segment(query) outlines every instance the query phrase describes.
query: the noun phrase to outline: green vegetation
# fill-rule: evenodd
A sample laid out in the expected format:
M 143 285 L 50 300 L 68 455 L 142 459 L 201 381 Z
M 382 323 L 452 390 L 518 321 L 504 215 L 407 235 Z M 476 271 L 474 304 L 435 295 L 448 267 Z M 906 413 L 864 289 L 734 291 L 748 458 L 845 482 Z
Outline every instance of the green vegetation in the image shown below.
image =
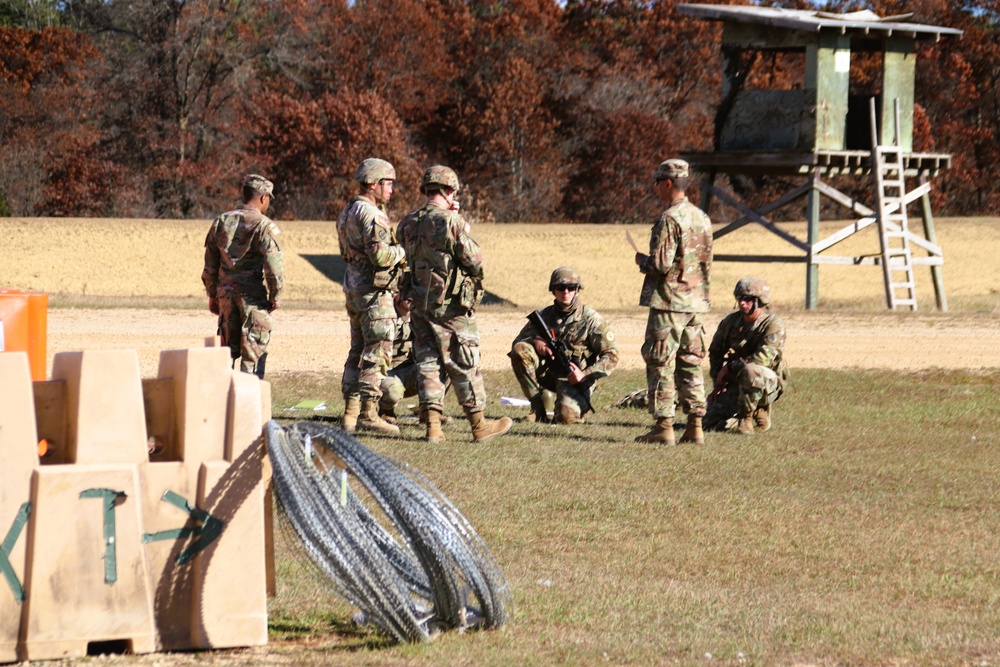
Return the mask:
M 447 443 L 429 446 L 415 421 L 406 423 L 402 439 L 364 438 L 367 445 L 422 470 L 468 516 L 502 564 L 515 594 L 515 621 L 502 632 L 445 636 L 426 646 L 386 646 L 375 633 L 351 625 L 352 608 L 327 595 L 292 553 L 295 544 L 286 537 L 278 540 L 279 592 L 271 605 L 271 650 L 294 658 L 295 664 L 461 664 L 466 665 L 631 664 L 995 664 L 1000 657 L 1000 485 L 1000 372 L 799 371 L 775 411 L 775 428 L 765 435 L 708 434 L 707 445 L 657 448 L 631 442 L 650 423 L 647 413 L 610 405 L 644 383 L 641 372 L 619 372 L 602 385 L 594 401 L 599 411 L 589 426 L 561 427 L 520 423 L 494 446 L 473 446 L 463 418 L 446 425 Z M 272 377 L 275 416 L 304 398 L 328 398 L 329 415 L 340 415 L 339 375 L 295 374 Z M 487 374 L 491 415 L 521 416 L 527 411 L 499 406 L 499 395 L 519 396 L 510 373 Z M 450 397 L 449 414 L 460 418 L 460 410 Z

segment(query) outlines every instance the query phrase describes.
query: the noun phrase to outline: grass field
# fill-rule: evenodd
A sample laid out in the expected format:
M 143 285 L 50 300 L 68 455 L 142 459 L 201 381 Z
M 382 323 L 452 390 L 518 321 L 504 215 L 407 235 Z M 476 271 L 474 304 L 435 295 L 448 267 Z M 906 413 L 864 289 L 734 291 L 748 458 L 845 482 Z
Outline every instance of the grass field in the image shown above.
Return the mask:
M 280 590 L 271 607 L 272 651 L 292 650 L 296 664 L 539 665 L 558 664 L 897 665 L 986 665 L 1000 662 L 1000 512 L 1000 449 L 1000 374 L 935 371 L 915 374 L 797 370 L 791 391 L 778 403 L 773 431 L 760 437 L 710 433 L 706 446 L 651 447 L 630 442 L 649 425 L 648 414 L 609 405 L 644 380 L 640 372 L 616 373 L 601 387 L 591 425 L 571 427 L 522 424 L 496 444 L 476 447 L 468 442 L 468 427 L 454 403 L 445 445 L 428 446 L 415 423 L 404 427 L 404 438 L 365 439 L 373 448 L 417 467 L 435 481 L 472 521 L 504 567 L 515 596 L 516 618 L 504 632 L 446 636 L 429 645 L 388 647 L 375 635 L 350 626 L 350 608 L 323 595 L 279 544 Z M 287 376 L 275 389 L 276 414 L 303 395 L 338 395 L 337 377 Z M 510 374 L 492 373 L 486 379 L 491 390 L 518 395 Z M 494 406 L 490 413 L 520 416 L 525 411 Z
M 270 604 L 271 643 L 259 649 L 98 659 L 107 664 L 460 665 L 1000 665 L 1000 485 L 1000 355 L 990 341 L 1000 327 L 1000 292 L 994 275 L 1000 250 L 1000 218 L 937 220 L 950 313 L 937 315 L 927 268 L 916 271 L 921 314 L 885 313 L 878 267 L 820 267 L 820 313 L 803 313 L 804 265 L 716 263 L 713 321 L 731 309 L 730 288 L 740 275 L 763 274 L 773 286 L 775 307 L 790 324 L 793 384 L 776 408 L 775 429 L 763 436 L 709 435 L 706 445 L 657 448 L 631 442 L 651 421 L 646 413 L 610 407 L 625 392 L 645 386 L 637 351 L 643 326 L 636 300 L 640 281 L 624 231 L 643 244 L 647 226 L 483 225 L 474 229 L 486 252 L 489 301 L 482 314 L 490 416 L 525 413 L 498 405 L 499 395 L 520 396 L 512 375 L 502 369 L 512 326 L 519 327 L 523 313 L 549 302 L 545 286 L 554 266 L 574 263 L 584 276 L 586 301 L 612 317 L 623 346 L 622 367 L 599 388 L 591 425 L 564 428 L 521 423 L 495 445 L 472 446 L 464 419 L 446 426 L 447 442 L 429 447 L 415 423 L 405 424 L 402 439 L 365 438 L 365 443 L 424 472 L 466 515 L 495 553 L 515 593 L 515 620 L 502 632 L 444 636 L 428 645 L 395 646 L 349 621 L 354 609 L 328 595 L 279 540 L 279 593 Z M 208 221 L 0 219 L 3 287 L 50 293 L 50 349 L 137 349 L 154 369 L 159 350 L 198 344 L 214 325 L 201 291 L 202 244 Z M 342 266 L 330 222 L 282 222 L 287 291 L 270 372 L 276 417 L 304 398 L 325 398 L 332 416 L 341 414 L 339 365 L 343 364 Z M 754 227 L 718 240 L 716 253 L 788 253 L 779 240 Z M 878 238 L 869 230 L 836 252 L 847 255 L 876 252 Z M 889 357 L 912 357 L 913 341 L 923 341 L 918 364 L 895 363 Z M 804 239 L 803 224 L 783 226 Z M 975 344 L 975 364 L 963 361 Z M 824 222 L 824 236 L 841 226 Z

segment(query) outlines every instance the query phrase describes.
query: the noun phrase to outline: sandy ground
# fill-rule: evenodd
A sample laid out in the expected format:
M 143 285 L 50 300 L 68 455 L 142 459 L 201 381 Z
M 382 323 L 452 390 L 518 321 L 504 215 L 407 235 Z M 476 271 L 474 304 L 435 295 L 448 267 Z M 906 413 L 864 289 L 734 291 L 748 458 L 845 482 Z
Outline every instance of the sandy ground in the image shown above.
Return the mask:
M 888 313 L 841 314 L 798 312 L 785 317 L 788 338 L 786 356 L 793 368 L 882 368 L 909 371 L 932 368 L 1000 369 L 1000 320 L 995 316 Z M 48 311 L 48 369 L 55 352 L 94 349 L 136 349 L 143 377 L 155 376 L 160 350 L 202 346 L 215 329 L 215 317 L 206 311 L 121 309 L 56 309 Z M 297 371 L 340 372 L 348 349 L 349 331 L 345 314 L 339 310 L 306 310 L 284 309 L 276 313 L 277 325 L 269 356 L 268 374 Z M 507 368 L 507 352 L 511 341 L 524 323 L 524 314 L 504 310 L 485 310 L 479 315 L 485 369 Z M 621 352 L 621 368 L 642 369 L 640 350 L 645 322 L 645 311 L 637 308 L 635 313 L 608 315 L 613 322 Z M 706 330 L 712 333 L 723 313 L 711 313 L 706 319 Z
M 0 264 L 5 268 L 1 287 L 49 293 L 48 357 L 58 352 L 88 349 L 137 349 L 143 376 L 155 376 L 160 350 L 201 346 L 216 330 L 215 318 L 206 310 L 190 310 L 189 305 L 205 302 L 201 281 L 207 220 L 0 219 Z M 943 273 L 951 312 L 936 312 L 929 269 L 916 271 L 919 312 L 885 312 L 881 300 L 883 280 L 879 267 L 824 265 L 820 271 L 819 310 L 803 310 L 804 276 L 802 264 L 782 262 L 762 265 L 720 261 L 713 265 L 713 311 L 705 319 L 709 334 L 732 307 L 731 286 L 742 275 L 762 275 L 770 282 L 776 311 L 784 315 L 788 332 L 787 357 L 792 367 L 921 369 L 932 368 L 1000 369 L 1000 296 L 993 271 L 1000 248 L 1000 218 L 938 219 L 938 241 L 949 250 Z M 491 301 L 514 307 L 491 306 L 480 309 L 484 365 L 490 369 L 506 368 L 508 347 L 530 309 L 548 305 L 547 280 L 553 267 L 572 263 L 582 274 L 586 287 L 582 298 L 614 322 L 624 368 L 638 369 L 646 311 L 636 305 L 641 280 L 624 234 L 645 239 L 649 225 L 478 225 L 476 231 L 487 258 L 486 288 Z M 286 284 L 268 365 L 268 374 L 295 371 L 341 372 L 349 338 L 341 287 L 343 271 L 331 222 L 319 221 L 281 222 Z M 767 255 L 784 253 L 773 235 L 757 225 L 717 240 L 716 251 Z M 852 256 L 877 250 L 877 235 L 870 229 L 837 246 L 839 253 Z M 801 239 L 805 233 L 804 222 L 782 224 Z M 823 226 L 823 235 L 836 233 L 844 222 L 830 221 Z M 100 262 L 82 250 L 101 247 Z M 169 304 L 177 309 L 159 310 L 147 304 Z

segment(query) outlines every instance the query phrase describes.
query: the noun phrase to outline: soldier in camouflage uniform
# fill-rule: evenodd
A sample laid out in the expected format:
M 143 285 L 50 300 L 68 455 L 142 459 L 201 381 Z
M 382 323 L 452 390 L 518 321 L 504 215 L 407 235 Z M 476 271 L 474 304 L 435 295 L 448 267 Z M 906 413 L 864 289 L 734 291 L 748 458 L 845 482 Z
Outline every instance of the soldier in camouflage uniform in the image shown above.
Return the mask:
M 512 422 L 507 416 L 495 422 L 482 417 L 487 394 L 479 367 L 480 353 L 476 308 L 482 296 L 483 262 L 480 246 L 471 235 L 469 225 L 458 212 L 457 193 L 461 185 L 454 171 L 444 166 L 433 166 L 424 173 L 420 190 L 428 197 L 425 205 L 407 215 L 399 225 L 398 234 L 408 256 L 409 278 L 404 295 L 412 301 L 411 317 L 419 376 L 419 392 L 422 415 L 427 424 L 426 440 L 439 443 L 444 437 L 441 425 L 446 376 L 451 379 L 458 400 L 467 415 L 475 442 L 484 442 L 509 431 Z
M 266 216 L 273 194 L 273 182 L 253 173 L 245 178 L 242 187 L 242 205 L 237 209 L 224 213 L 214 220 L 205 240 L 205 257 L 202 278 L 209 300 L 209 311 L 219 316 L 218 332 L 224 345 L 230 346 L 232 358 L 240 360 L 241 371 L 264 377 L 268 345 L 273 329 L 273 320 L 270 313 L 279 308 L 283 281 L 282 253 L 277 238 L 281 230 Z
M 644 278 L 639 304 L 650 307 L 642 353 L 646 365 L 648 408 L 656 421 L 650 431 L 636 438 L 637 442 L 674 444 L 673 421 L 676 401 L 681 404 L 688 418 L 681 442 L 704 443 L 702 420 L 706 410 L 705 388 L 701 362 L 705 355 L 702 313 L 709 311 L 709 277 L 712 259 L 712 227 L 708 216 L 692 204 L 685 195 L 689 177 L 689 163 L 679 159 L 670 159 L 660 164 L 653 175 L 655 192 L 659 199 L 670 204 L 652 228 L 649 254 L 636 253 L 635 260 Z
M 531 322 L 525 325 L 514 341 L 509 355 L 514 373 L 522 389 L 531 402 L 532 410 L 529 420 L 543 422 L 549 421 L 542 394 L 543 388 L 556 393 L 555 422 L 562 424 L 571 424 L 583 421 L 583 405 L 589 403 L 596 381 L 611 374 L 618 364 L 618 353 L 611 325 L 595 310 L 583 304 L 579 296 L 583 288 L 579 274 L 571 267 L 561 267 L 554 270 L 550 277 L 549 288 L 555 298 L 553 305 L 547 307 L 539 313 L 556 341 L 565 344 L 566 352 L 571 359 L 572 372 L 567 375 L 559 376 L 552 362 L 553 352 Z
M 379 402 L 379 415 L 392 424 L 396 422 L 396 407 L 401 399 L 418 395 L 418 372 L 413 344 L 413 337 L 410 316 L 411 302 L 396 294 L 395 303 L 397 317 L 395 323 L 396 336 L 393 342 L 391 367 L 381 383 L 382 395 Z M 447 415 L 442 414 L 442 424 L 450 421 Z M 450 380 L 446 384 L 446 390 Z
M 405 252 L 396 240 L 384 207 L 391 197 L 396 174 L 393 166 L 385 160 L 370 157 L 359 164 L 354 178 L 359 184 L 359 191 L 344 208 L 337 220 L 337 230 L 341 256 L 346 265 L 344 281 L 345 302 L 351 330 L 351 344 L 341 383 L 346 406 L 341 428 L 350 433 L 362 429 L 389 435 L 399 435 L 399 427 L 384 420 L 377 415 L 382 381 L 390 367 L 396 315 L 393 302 L 394 294 L 398 292 L 398 278 L 404 266 Z
M 395 336 L 392 346 L 392 357 L 389 370 L 381 383 L 381 397 L 379 403 L 379 415 L 392 424 L 396 422 L 395 407 L 405 397 L 417 395 L 417 377 L 413 346 L 413 338 L 410 320 L 410 302 L 401 298 L 398 293 L 394 300 L 397 317 L 394 324 Z
M 734 290 L 738 310 L 722 320 L 709 347 L 710 371 L 715 383 L 704 422 L 705 428 L 724 430 L 734 421 L 737 432 L 741 434 L 753 434 L 755 425 L 761 433 L 771 428 L 772 405 L 783 392 L 788 379 L 788 371 L 783 356 L 785 329 L 782 319 L 770 312 L 770 288 L 765 280 L 753 277 L 739 279 Z

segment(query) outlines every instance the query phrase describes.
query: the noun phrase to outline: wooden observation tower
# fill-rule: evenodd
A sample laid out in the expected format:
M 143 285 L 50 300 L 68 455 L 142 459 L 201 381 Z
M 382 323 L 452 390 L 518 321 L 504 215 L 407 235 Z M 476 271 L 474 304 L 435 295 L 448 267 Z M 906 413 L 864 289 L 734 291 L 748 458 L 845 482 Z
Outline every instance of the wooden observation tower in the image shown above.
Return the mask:
M 679 4 L 680 13 L 722 22 L 722 100 L 716 116 L 715 151 L 684 154 L 695 170 L 707 174 L 701 206 L 707 210 L 713 198 L 738 211 L 741 217 L 715 233 L 717 239 L 751 223 L 758 223 L 802 253 L 791 255 L 715 255 L 718 261 L 769 262 L 802 262 L 806 264 L 806 308 L 818 306 L 818 268 L 821 264 L 882 265 L 887 307 L 917 309 L 912 266 L 930 265 L 938 310 L 948 310 L 942 276 L 943 254 L 936 242 L 929 196 L 931 176 L 951 165 L 951 154 L 913 153 L 913 116 L 917 42 L 962 34 L 961 30 L 908 22 L 911 15 L 880 17 L 869 11 L 842 14 L 753 6 Z M 751 55 L 771 51 L 805 53 L 805 81 L 791 90 L 757 90 L 744 87 Z M 755 210 L 715 184 L 717 174 L 803 178 L 806 182 Z M 881 54 L 881 92 L 875 97 L 850 95 L 851 52 Z M 879 228 L 880 252 L 858 257 L 827 254 L 837 243 L 874 224 Z M 807 240 L 802 240 L 776 225 L 767 215 L 803 197 L 807 198 Z M 850 210 L 859 219 L 824 239 L 819 237 L 820 195 Z M 843 175 L 874 179 L 876 201 L 871 209 L 834 188 L 825 179 Z M 913 234 L 908 225 L 907 206 L 919 200 L 924 235 Z M 919 179 L 919 186 L 906 192 L 906 177 Z M 927 252 L 914 257 L 913 248 Z

